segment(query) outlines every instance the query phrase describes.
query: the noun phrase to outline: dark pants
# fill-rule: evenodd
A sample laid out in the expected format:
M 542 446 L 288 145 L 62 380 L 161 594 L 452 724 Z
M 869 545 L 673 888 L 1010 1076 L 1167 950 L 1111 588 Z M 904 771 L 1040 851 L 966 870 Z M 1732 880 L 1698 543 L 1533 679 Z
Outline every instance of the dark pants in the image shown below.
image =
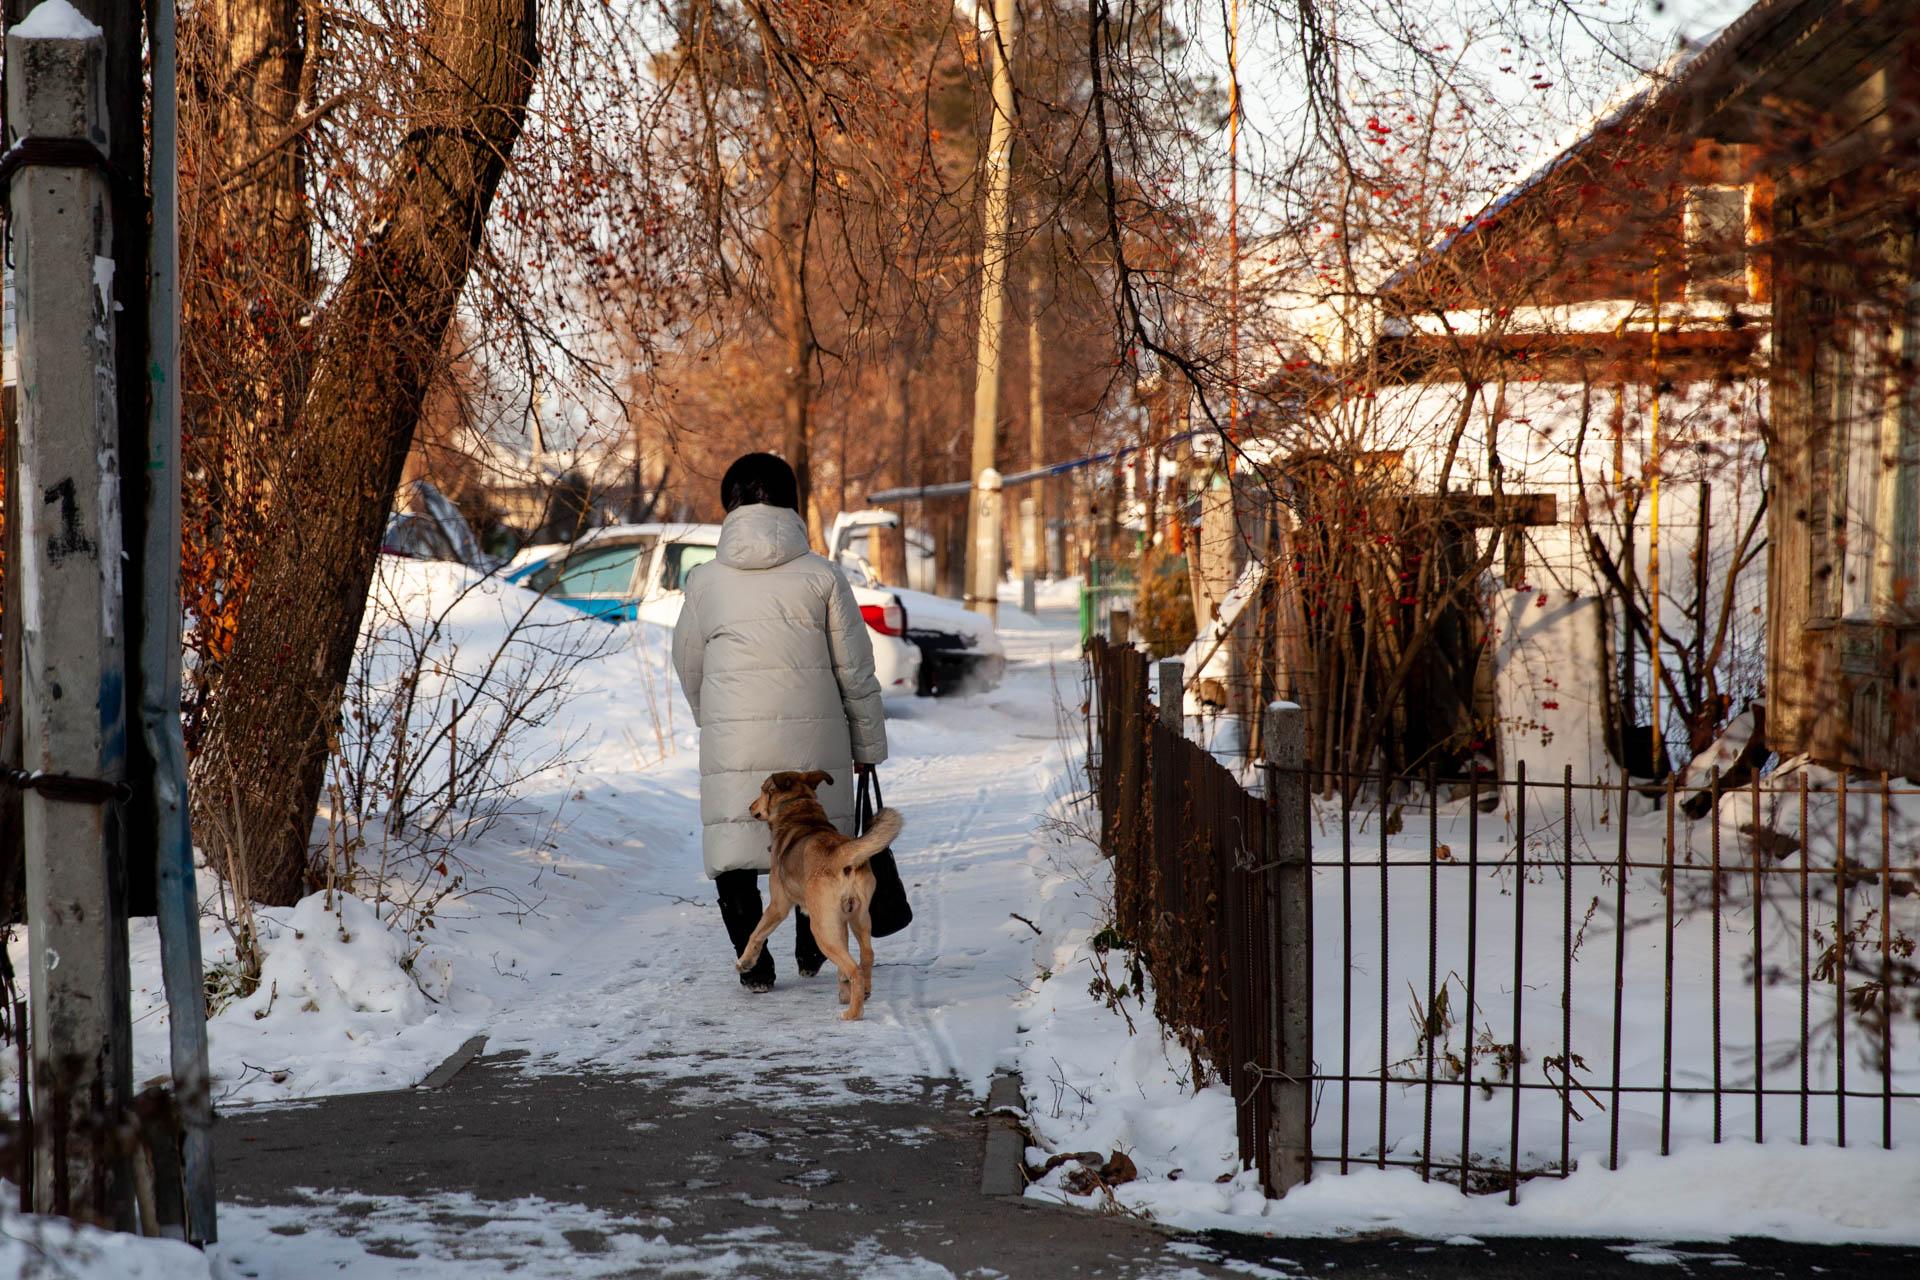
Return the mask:
M 735 870 L 721 873 L 715 880 L 722 918 L 737 956 L 741 954 L 765 910 L 757 879 L 765 873 L 750 870 Z M 814 940 L 807 915 L 796 908 L 793 914 L 796 930 L 794 957 L 797 965 L 803 972 L 817 972 L 825 959 Z M 771 982 L 775 975 L 771 947 L 766 947 L 751 970 L 742 976 L 743 982 Z

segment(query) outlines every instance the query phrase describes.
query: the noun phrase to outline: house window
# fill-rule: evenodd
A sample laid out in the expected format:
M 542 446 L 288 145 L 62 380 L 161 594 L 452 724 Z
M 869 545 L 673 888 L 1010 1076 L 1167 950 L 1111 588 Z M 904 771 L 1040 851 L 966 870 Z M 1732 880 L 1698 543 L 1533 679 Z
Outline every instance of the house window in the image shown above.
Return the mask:
M 1846 353 L 1841 395 L 1836 398 L 1835 443 L 1842 453 L 1833 471 L 1839 486 L 1832 503 L 1838 536 L 1838 615 L 1861 621 L 1875 616 L 1881 596 L 1879 588 L 1888 541 L 1883 509 L 1885 434 L 1888 419 L 1890 374 L 1888 363 L 1891 328 L 1886 310 L 1866 303 L 1847 312 L 1846 329 L 1837 336 Z
M 1920 615 L 1915 578 L 1920 566 L 1920 404 L 1913 382 L 1913 370 L 1920 365 L 1920 292 L 1910 280 L 1898 286 L 1899 297 L 1844 302 L 1833 310 L 1835 325 L 1825 344 L 1831 353 L 1821 401 L 1831 416 L 1826 522 L 1832 537 L 1827 559 L 1833 574 L 1823 614 L 1851 621 L 1892 620 Z
M 1684 200 L 1688 298 L 1743 301 L 1747 296 L 1747 191 L 1739 186 L 1691 187 Z

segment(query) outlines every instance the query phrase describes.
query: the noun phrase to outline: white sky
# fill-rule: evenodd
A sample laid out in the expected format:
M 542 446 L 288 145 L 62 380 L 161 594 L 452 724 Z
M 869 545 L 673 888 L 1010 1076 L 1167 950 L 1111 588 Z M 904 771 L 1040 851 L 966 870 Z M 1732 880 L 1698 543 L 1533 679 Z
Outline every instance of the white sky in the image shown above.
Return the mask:
M 1564 145 L 1597 108 L 1635 80 L 1634 66 L 1600 54 L 1599 46 L 1572 23 L 1553 33 L 1538 16 L 1535 45 L 1552 49 L 1555 56 L 1529 58 L 1506 38 L 1489 33 L 1474 44 L 1474 60 L 1493 80 L 1510 119 L 1514 159 L 1525 169 Z M 1298 60 L 1287 31 L 1276 30 L 1269 15 L 1249 16 L 1242 18 L 1241 80 L 1245 97 L 1244 167 L 1251 172 L 1280 165 L 1291 133 L 1290 116 L 1300 108 Z M 1601 18 L 1629 6 L 1617 29 L 1640 47 L 1627 51 L 1638 66 L 1651 66 L 1672 51 L 1680 37 L 1703 41 L 1748 8 L 1747 0 L 1688 0 L 1680 5 L 1659 0 L 1566 0 Z M 1225 13 L 1230 0 L 1193 0 L 1189 20 L 1196 35 L 1195 63 L 1225 79 L 1227 41 Z M 1459 7 L 1444 0 L 1384 0 L 1397 20 L 1430 36 L 1427 44 L 1451 44 L 1460 38 Z M 1567 78 L 1553 63 L 1590 61 L 1585 77 Z M 1550 90 L 1535 89 L 1535 79 L 1555 82 Z M 1536 8 L 1544 8 L 1550 0 L 1530 0 Z M 1224 158 L 1226 143 L 1224 131 L 1218 142 Z

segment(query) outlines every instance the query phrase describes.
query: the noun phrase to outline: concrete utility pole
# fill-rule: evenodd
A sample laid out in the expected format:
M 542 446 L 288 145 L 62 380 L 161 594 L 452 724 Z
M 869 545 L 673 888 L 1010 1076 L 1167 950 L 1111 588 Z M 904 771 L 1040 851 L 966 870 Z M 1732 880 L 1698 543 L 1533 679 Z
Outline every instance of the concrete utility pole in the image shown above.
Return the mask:
M 996 621 L 1002 538 L 1004 526 L 1004 498 L 1000 473 L 990 466 L 978 474 L 974 490 L 975 540 L 969 549 L 967 594 L 969 607 Z
M 1037 502 L 1034 497 L 1023 497 L 1019 504 L 1019 525 L 1022 572 L 1021 577 L 1021 608 L 1030 615 L 1036 612 L 1037 600 L 1036 584 L 1037 566 L 1041 556 L 1040 537 L 1040 525 Z
M 1016 22 L 1015 0 L 994 0 L 991 23 L 993 116 L 985 172 L 981 288 L 973 412 L 972 471 L 975 483 L 969 507 L 965 596 L 969 609 L 996 618 L 1002 532 L 1000 520 L 987 521 L 983 509 L 987 502 L 983 477 L 994 470 L 1011 220 L 1011 156 L 1013 141 L 1014 98 L 1010 62 Z
M 1272 1120 L 1269 1140 L 1271 1179 L 1268 1192 L 1278 1197 L 1308 1179 L 1311 1173 L 1312 1063 L 1312 883 L 1309 782 L 1306 772 L 1305 714 L 1298 705 L 1275 701 L 1265 710 L 1264 747 L 1274 793 L 1269 797 L 1273 815 L 1264 881 L 1271 925 L 1266 959 L 1276 980 L 1270 985 L 1269 1032 L 1271 1040 L 1263 1056 L 1272 1066 L 1263 1087 L 1270 1089 Z
M 32 1009 L 34 1205 L 129 1230 L 134 1224 L 130 1163 L 112 1137 L 132 1093 L 125 924 L 112 880 L 118 834 L 112 801 L 124 794 L 126 780 L 125 635 L 122 599 L 121 459 L 113 297 L 113 217 L 104 148 L 109 138 L 103 32 L 63 0 L 46 0 L 7 34 L 8 120 L 21 142 L 10 184 L 20 386 L 17 518 L 21 519 L 25 855 Z
M 1240 527 L 1240 509 L 1233 477 L 1224 465 L 1207 473 L 1200 499 L 1199 533 L 1190 549 L 1197 626 L 1203 634 L 1217 616 L 1247 562 L 1249 550 Z M 1213 691 L 1228 714 L 1241 717 L 1248 713 L 1245 632 L 1253 615 L 1243 615 L 1243 620 L 1230 629 L 1222 649 L 1227 656 L 1227 675 L 1220 690 Z

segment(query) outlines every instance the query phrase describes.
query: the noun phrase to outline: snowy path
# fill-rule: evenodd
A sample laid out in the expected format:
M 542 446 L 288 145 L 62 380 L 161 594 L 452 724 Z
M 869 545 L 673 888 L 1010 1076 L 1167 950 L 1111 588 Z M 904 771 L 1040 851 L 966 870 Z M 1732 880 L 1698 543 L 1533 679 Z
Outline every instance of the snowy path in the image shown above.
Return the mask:
M 574 879 L 560 933 L 573 941 L 538 958 L 527 984 L 486 1020 L 490 1051 L 523 1047 L 540 1068 L 644 1069 L 744 1083 L 776 1077 L 798 1097 L 832 1096 L 850 1076 L 917 1090 L 919 1077 L 957 1075 L 979 1093 L 997 1061 L 1011 1062 L 1014 996 L 1035 971 L 1034 932 L 1011 914 L 1030 914 L 1042 870 L 1033 835 L 1065 770 L 1056 728 L 1055 662 L 1074 641 L 1069 632 L 1038 629 L 1010 633 L 1011 667 L 1004 685 L 992 693 L 938 703 L 909 699 L 889 704 L 893 760 L 881 770 L 887 799 L 906 815 L 907 832 L 897 851 L 917 916 L 906 933 L 878 941 L 874 996 L 861 1023 L 840 1024 L 831 970 L 803 981 L 792 967 L 790 922 L 772 941 L 781 981 L 772 995 L 751 997 L 738 986 L 711 889 L 700 870 L 694 821 L 692 752 L 686 749 L 646 774 L 598 773 L 583 777 L 555 872 Z
M 1027 918 L 1067 880 L 1053 865 L 1060 843 L 1037 832 L 1067 777 L 1062 725 L 1078 726 L 1077 637 L 1068 614 L 1037 620 L 1009 611 L 1002 621 L 1010 668 L 998 690 L 957 698 L 888 700 L 891 758 L 880 770 L 887 800 L 907 821 L 897 851 L 917 917 L 906 933 L 878 941 L 874 996 L 861 1023 L 840 1024 L 832 970 L 802 981 L 791 963 L 791 922 L 771 940 L 781 979 L 775 993 L 755 998 L 741 990 L 699 851 L 697 741 L 685 703 L 666 669 L 666 632 L 640 623 L 619 634 L 619 647 L 576 671 L 564 722 L 538 729 L 522 747 L 530 756 L 565 747 L 571 762 L 523 786 L 514 812 L 462 846 L 452 863 L 464 891 L 440 905 L 407 976 L 395 966 L 405 940 L 350 910 L 335 922 L 314 895 L 301 908 L 262 913 L 269 962 L 261 991 L 227 1006 L 209 1025 L 217 1105 L 225 1107 L 413 1085 L 473 1034 L 487 1035 L 490 1051 L 525 1050 L 530 1070 L 638 1071 L 745 1083 L 773 1075 L 808 1099 L 843 1093 L 849 1076 L 876 1083 L 955 1075 L 980 1094 L 996 1066 L 1014 1062 L 1015 1000 L 1048 958 Z M 166 1023 L 152 922 L 135 926 L 136 1075 L 143 1080 L 165 1071 Z M 517 588 L 495 586 L 460 603 L 448 633 L 464 654 L 490 653 L 505 613 L 527 607 Z M 212 965 L 232 955 L 231 938 L 210 914 L 202 943 Z M 462 585 L 444 574 L 419 578 L 413 590 L 446 598 Z M 560 610 L 560 626 L 601 627 Z M 201 886 L 212 903 L 216 877 Z
M 970 1113 L 993 1071 L 1018 1061 L 1022 994 L 1052 955 L 1037 930 L 1090 922 L 1057 838 L 1042 832 L 1068 774 L 1061 736 L 1077 724 L 1076 636 L 1028 623 L 1007 634 L 1010 668 L 1002 688 L 984 695 L 889 705 L 893 760 L 882 769 L 888 801 L 907 816 L 898 854 L 917 917 L 907 932 L 881 941 L 866 1018 L 843 1024 L 831 970 L 802 981 L 791 964 L 791 924 L 774 937 L 781 982 L 771 995 L 742 990 L 697 849 L 695 754 L 690 745 L 641 770 L 610 746 L 469 859 L 476 872 L 532 911 L 478 896 L 443 926 L 429 956 L 447 989 L 433 1016 L 390 1037 L 378 1060 L 388 1089 L 426 1071 L 440 1048 L 484 1031 L 488 1055 L 439 1093 L 358 1092 L 295 1106 L 238 1110 L 223 1128 L 223 1162 L 232 1188 L 213 1274 L 221 1280 L 341 1274 L 433 1278 L 504 1268 L 535 1276 L 1029 1276 L 1202 1277 L 1226 1275 L 1197 1250 L 1132 1222 L 993 1201 L 979 1195 L 981 1121 Z M 280 1088 L 350 1078 L 317 1058 Z M 276 1085 L 255 1073 L 241 1087 L 256 1097 Z M 281 1058 L 305 1049 L 273 1031 Z M 387 1061 L 398 1041 L 412 1054 L 404 1066 Z

